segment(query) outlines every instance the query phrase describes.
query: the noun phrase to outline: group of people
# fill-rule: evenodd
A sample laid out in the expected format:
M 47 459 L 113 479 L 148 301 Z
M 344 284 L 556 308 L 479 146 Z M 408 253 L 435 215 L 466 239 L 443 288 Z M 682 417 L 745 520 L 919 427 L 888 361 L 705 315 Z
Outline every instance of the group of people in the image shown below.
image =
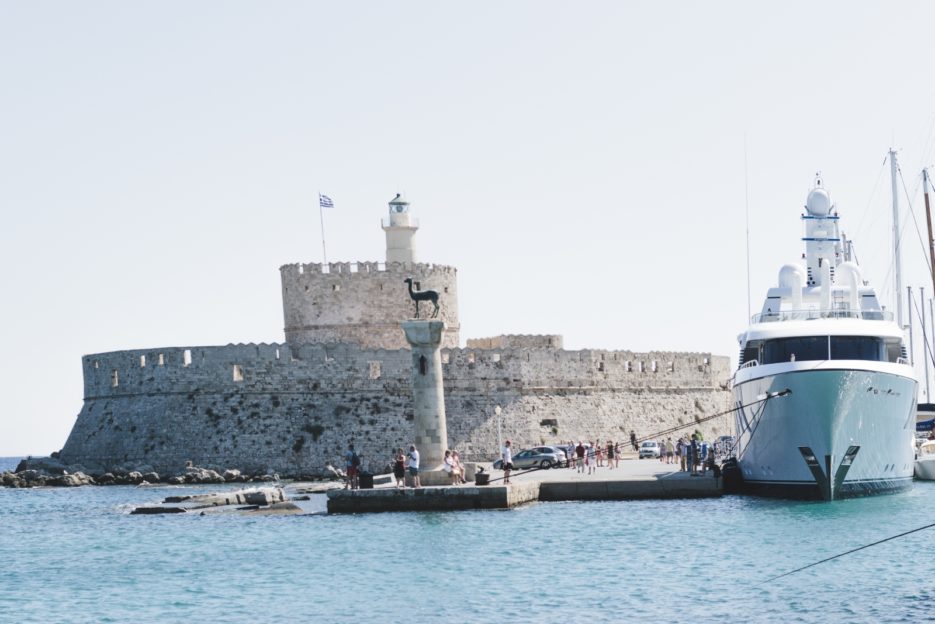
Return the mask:
M 414 444 L 409 447 L 409 452 L 404 452 L 403 448 L 399 448 L 394 452 L 393 463 L 393 474 L 395 478 L 397 489 L 406 487 L 406 480 L 407 472 L 411 480 L 411 488 L 421 488 L 420 475 L 420 454 Z M 446 450 L 444 458 L 443 469 L 449 476 L 451 484 L 457 484 L 466 483 L 464 466 L 457 450 Z
M 659 458 L 661 462 L 668 464 L 678 463 L 681 471 L 689 471 L 693 475 L 704 476 L 709 468 L 713 470 L 715 455 L 713 448 L 704 440 L 701 432 L 697 430 L 690 436 L 682 436 L 674 444 L 671 437 L 658 442 L 660 450 Z
M 568 455 L 567 468 L 576 470 L 581 473 L 593 474 L 599 467 L 618 468 L 621 451 L 621 443 L 608 440 L 603 443 L 599 440 L 587 442 L 579 441 L 575 444 L 570 441 L 563 447 Z
M 420 468 L 420 454 L 414 444 L 409 447 L 409 452 L 404 452 L 403 448 L 399 448 L 395 451 L 393 461 L 393 472 L 396 482 L 397 489 L 406 487 L 405 480 L 407 473 L 411 479 L 413 488 L 421 488 L 419 472 Z

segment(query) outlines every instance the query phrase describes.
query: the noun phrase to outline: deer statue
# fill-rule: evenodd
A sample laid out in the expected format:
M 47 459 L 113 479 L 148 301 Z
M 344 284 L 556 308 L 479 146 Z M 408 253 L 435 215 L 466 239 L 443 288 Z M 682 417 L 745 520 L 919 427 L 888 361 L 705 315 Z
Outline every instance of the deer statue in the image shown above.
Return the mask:
M 419 319 L 419 301 L 431 301 L 434 307 L 432 318 L 436 318 L 439 311 L 439 305 L 438 300 L 439 296 L 438 292 L 433 290 L 415 291 L 413 289 L 413 278 L 409 277 L 403 281 L 408 284 L 409 294 L 411 298 L 416 304 L 416 318 Z

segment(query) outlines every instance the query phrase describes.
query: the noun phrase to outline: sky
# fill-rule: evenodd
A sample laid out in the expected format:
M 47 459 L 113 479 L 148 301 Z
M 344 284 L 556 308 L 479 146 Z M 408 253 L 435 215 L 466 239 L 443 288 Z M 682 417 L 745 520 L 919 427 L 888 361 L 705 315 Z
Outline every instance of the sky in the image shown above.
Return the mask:
M 336 207 L 323 216 L 329 261 L 383 261 L 386 244 L 380 222 L 394 193 L 403 192 L 422 227 L 417 236 L 420 261 L 457 266 L 462 340 L 511 333 L 564 335 L 565 348 L 709 352 L 737 359 L 737 339 L 783 266 L 804 252 L 800 214 L 816 173 L 820 171 L 865 273 L 892 308 L 891 191 L 887 150 L 898 149 L 904 285 L 932 289 L 925 258 L 921 168 L 935 163 L 935 4 L 928 2 L 548 2 L 69 2 L 0 0 L 0 290 L 2 297 L 0 380 L 0 456 L 50 453 L 62 447 L 83 403 L 81 356 L 115 350 L 283 341 L 280 265 L 323 260 L 317 192 L 331 196 Z

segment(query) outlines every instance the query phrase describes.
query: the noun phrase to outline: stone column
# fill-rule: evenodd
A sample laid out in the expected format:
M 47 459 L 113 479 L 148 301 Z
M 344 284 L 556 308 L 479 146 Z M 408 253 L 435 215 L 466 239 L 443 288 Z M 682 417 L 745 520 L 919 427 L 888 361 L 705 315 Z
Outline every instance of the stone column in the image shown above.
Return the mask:
M 448 444 L 440 347 L 445 323 L 437 320 L 410 320 L 400 323 L 412 350 L 412 378 L 414 413 L 414 442 L 420 453 L 421 472 L 425 473 L 441 469 Z

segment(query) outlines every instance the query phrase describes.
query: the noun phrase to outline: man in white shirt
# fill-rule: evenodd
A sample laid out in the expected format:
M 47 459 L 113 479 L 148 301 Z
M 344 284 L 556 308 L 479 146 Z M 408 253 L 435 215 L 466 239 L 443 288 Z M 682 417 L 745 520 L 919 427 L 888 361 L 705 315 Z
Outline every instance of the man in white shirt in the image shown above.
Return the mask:
M 408 469 L 413 483 L 413 487 L 417 488 L 421 487 L 419 473 L 419 467 L 420 457 L 415 445 L 411 445 L 408 455 Z
M 510 482 L 509 478 L 511 470 L 513 469 L 511 444 L 510 440 L 506 440 L 505 445 L 501 453 L 502 467 L 504 474 L 504 484 L 509 484 Z

